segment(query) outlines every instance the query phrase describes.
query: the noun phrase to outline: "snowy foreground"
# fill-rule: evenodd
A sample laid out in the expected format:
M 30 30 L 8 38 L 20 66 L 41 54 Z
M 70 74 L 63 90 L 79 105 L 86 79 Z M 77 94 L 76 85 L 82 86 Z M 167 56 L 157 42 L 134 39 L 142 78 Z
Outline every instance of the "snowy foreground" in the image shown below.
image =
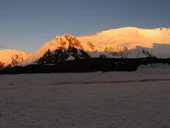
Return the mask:
M 72 128 L 70 127 L 79 128 L 170 128 L 170 65 L 165 65 L 161 66 L 155 65 L 154 66 L 140 67 L 138 71 L 134 72 L 109 72 L 79 73 L 34 74 L 6 75 L 0 75 L 0 128 Z

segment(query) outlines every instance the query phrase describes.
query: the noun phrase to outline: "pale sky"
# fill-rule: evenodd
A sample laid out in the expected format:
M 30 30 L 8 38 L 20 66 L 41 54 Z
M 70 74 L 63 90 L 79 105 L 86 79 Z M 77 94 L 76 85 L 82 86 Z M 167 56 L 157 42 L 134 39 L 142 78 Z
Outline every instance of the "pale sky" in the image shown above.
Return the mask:
M 132 26 L 137 27 L 147 28 L 170 27 L 170 18 L 169 14 L 170 10 L 170 0 L 61 0 L 9 0 L 0 0 L 0 49 L 13 49 L 22 50 L 28 52 L 33 52 L 41 46 L 45 42 L 57 36 L 67 33 L 71 34 L 75 36 L 94 33 L 98 31 L 115 28 L 122 27 Z

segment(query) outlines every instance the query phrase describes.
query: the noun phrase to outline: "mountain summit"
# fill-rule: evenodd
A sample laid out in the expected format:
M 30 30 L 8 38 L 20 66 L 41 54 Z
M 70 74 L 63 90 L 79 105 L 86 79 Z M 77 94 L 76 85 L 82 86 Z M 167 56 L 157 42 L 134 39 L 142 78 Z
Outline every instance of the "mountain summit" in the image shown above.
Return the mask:
M 22 63 L 23 65 L 31 63 L 52 63 L 50 62 L 55 63 L 59 61 L 62 61 L 72 59 L 86 58 L 90 56 L 84 51 L 83 47 L 78 39 L 75 37 L 69 34 L 64 34 L 64 35 L 57 37 L 52 40 L 51 40 L 46 43 L 39 49 L 27 59 Z

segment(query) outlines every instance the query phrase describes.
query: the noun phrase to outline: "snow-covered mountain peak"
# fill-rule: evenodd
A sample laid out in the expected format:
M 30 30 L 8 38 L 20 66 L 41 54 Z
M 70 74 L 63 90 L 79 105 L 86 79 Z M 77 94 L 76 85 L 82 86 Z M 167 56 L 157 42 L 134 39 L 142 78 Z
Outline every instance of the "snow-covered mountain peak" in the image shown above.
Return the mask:
M 48 51 L 52 52 L 58 49 L 64 49 L 66 50 L 73 47 L 74 48 L 78 49 L 83 50 L 83 48 L 79 40 L 75 37 L 69 34 L 63 34 L 62 36 L 58 36 L 55 38 L 51 40 L 46 43 L 39 49 L 26 60 L 23 63 L 23 65 L 28 65 L 26 64 L 32 63 L 39 59 L 40 58 Z
M 89 42 L 95 46 L 95 50 L 100 51 L 104 51 L 106 47 L 111 47 L 116 51 L 121 51 L 119 50 L 125 47 L 126 47 L 129 49 L 133 49 L 137 47 L 135 46 L 140 46 L 145 47 L 152 48 L 154 43 L 157 42 L 158 42 L 161 44 L 170 44 L 170 29 L 168 28 L 160 28 L 150 29 L 131 27 L 126 27 L 122 28 L 119 28 L 101 31 L 96 33 L 96 34 L 87 35 L 79 36 L 77 38 L 82 44 L 84 49 L 88 50 L 92 50 L 91 49 L 88 44 L 89 44 Z
M 65 34 L 61 36 L 56 38 L 56 42 L 57 42 L 62 46 L 66 48 L 71 47 L 76 47 L 82 49 L 82 48 L 81 44 L 79 40 L 77 40 L 77 38 L 69 34 Z
M 4 65 L 4 66 L 13 65 L 20 63 L 26 59 L 30 56 L 30 54 L 22 51 L 13 50 L 9 49 L 4 49 L 6 50 L 0 50 L 0 63 Z
M 73 38 L 75 37 L 70 34 L 66 33 L 61 36 L 59 37 L 61 38 L 65 38 L 70 39 L 68 38 Z
M 82 49 L 82 46 L 79 40 L 75 39 L 77 38 L 69 34 L 65 34 L 61 36 L 58 36 L 55 38 L 49 41 L 42 46 L 38 51 L 45 52 L 48 50 L 52 51 L 56 49 L 61 48 L 61 47 L 64 48 L 74 47 Z

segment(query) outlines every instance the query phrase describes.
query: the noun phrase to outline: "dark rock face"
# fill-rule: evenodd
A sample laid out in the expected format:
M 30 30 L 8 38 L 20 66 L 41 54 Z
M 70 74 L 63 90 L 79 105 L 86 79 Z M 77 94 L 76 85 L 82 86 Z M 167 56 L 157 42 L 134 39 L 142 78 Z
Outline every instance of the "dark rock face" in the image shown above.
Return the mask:
M 91 58 L 90 57 L 83 49 L 78 49 L 74 47 L 70 47 L 67 49 L 62 48 L 58 49 L 54 50 L 56 51 L 50 52 L 50 50 L 49 50 L 38 60 L 37 61 L 38 64 L 55 64 L 59 62 L 63 62 L 67 60 L 70 56 L 74 59 L 76 60 L 81 59 Z
M 60 44 L 59 45 L 59 47 L 52 51 L 50 51 L 50 49 L 47 50 L 41 58 L 36 61 L 36 63 L 41 64 L 55 64 L 59 62 L 63 62 L 67 60 L 74 60 L 90 58 L 90 55 L 86 52 L 84 51 L 82 46 L 80 42 L 74 37 L 68 34 L 65 34 L 61 37 L 56 38 L 56 43 Z

